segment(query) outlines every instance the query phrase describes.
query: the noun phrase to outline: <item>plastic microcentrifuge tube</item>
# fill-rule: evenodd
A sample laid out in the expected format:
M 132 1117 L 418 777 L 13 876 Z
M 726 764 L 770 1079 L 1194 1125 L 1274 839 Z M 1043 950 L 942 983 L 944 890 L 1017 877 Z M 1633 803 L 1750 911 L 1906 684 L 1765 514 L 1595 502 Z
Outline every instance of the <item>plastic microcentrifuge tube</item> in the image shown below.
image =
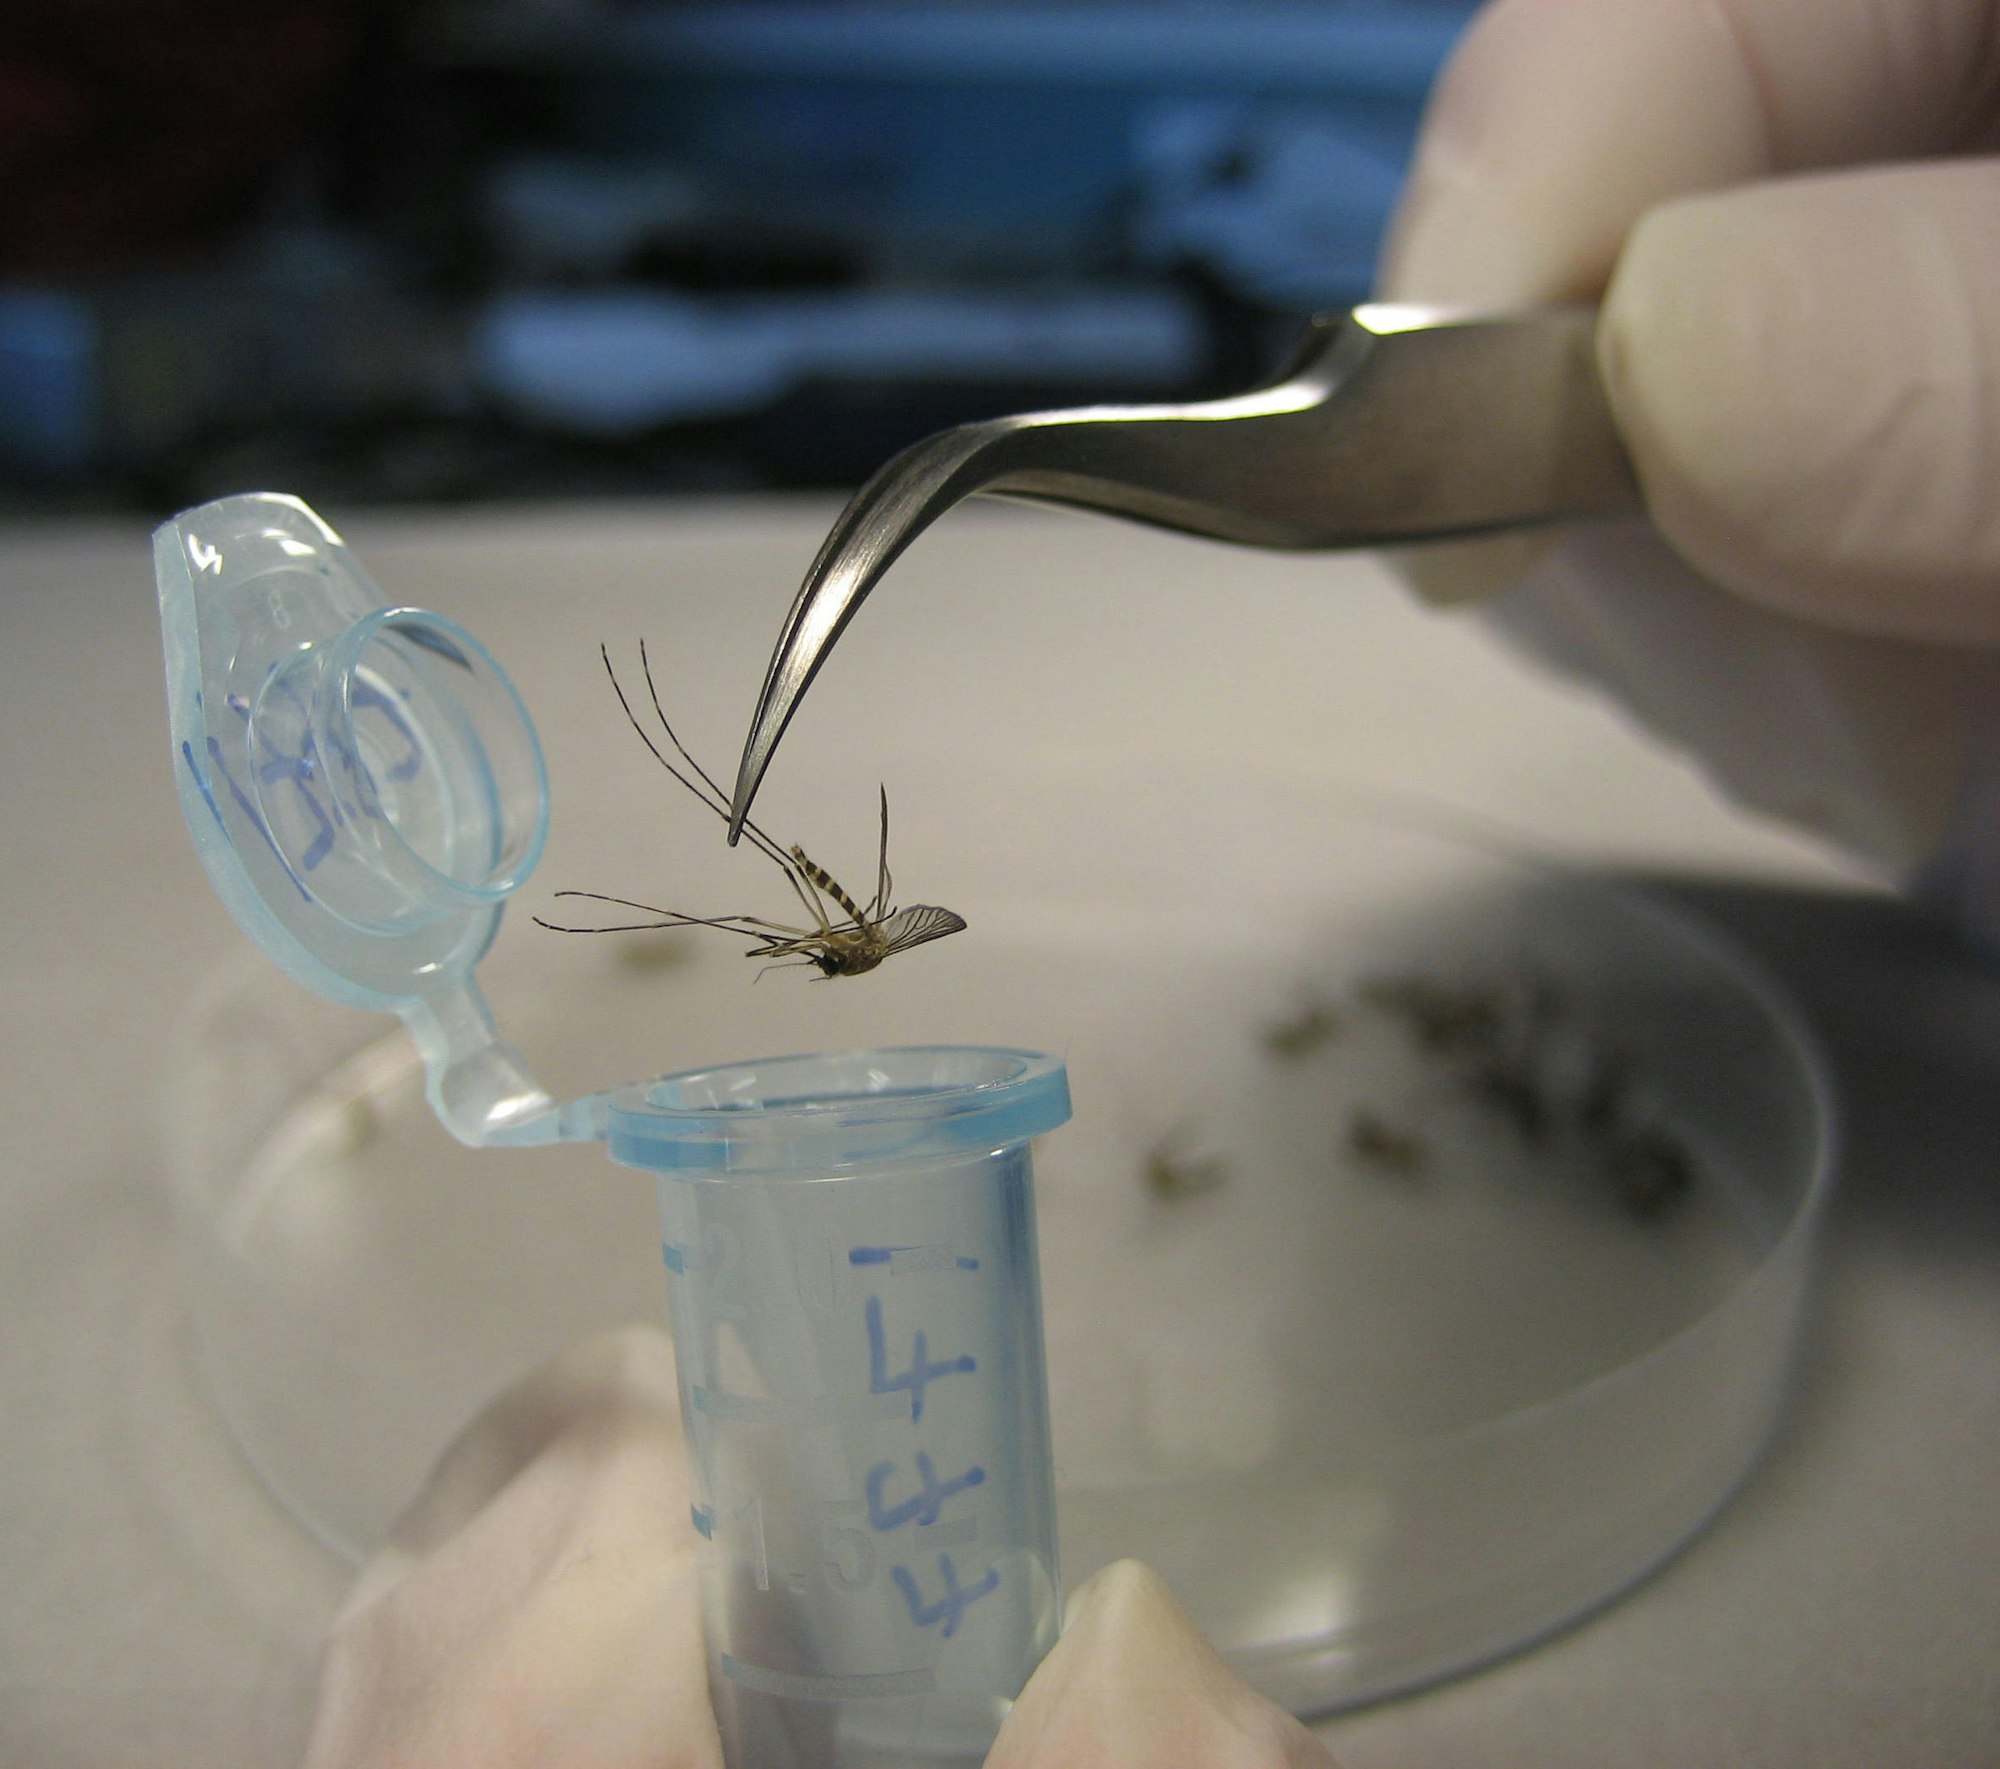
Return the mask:
M 680 1075 L 613 1095 L 607 1139 L 614 1159 L 657 1174 L 684 1422 L 695 1472 L 694 1526 L 705 1539 L 703 1593 L 711 1687 L 727 1760 L 742 1769 L 976 1762 L 1059 1627 L 1059 1588 L 1029 1138 L 1068 1119 L 1067 1074 L 1057 1059 L 1004 1049 L 918 1048 L 784 1058 Z

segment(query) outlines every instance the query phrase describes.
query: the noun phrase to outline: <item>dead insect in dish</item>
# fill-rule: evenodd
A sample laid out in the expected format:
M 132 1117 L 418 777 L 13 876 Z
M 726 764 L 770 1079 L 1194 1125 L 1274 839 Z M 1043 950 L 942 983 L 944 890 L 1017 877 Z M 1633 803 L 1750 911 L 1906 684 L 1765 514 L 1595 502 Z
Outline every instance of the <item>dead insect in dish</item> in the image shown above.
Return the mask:
M 1422 1049 L 1438 1053 L 1488 1050 L 1498 1042 L 1503 1030 L 1503 998 L 1498 989 L 1476 984 L 1455 987 L 1419 975 L 1374 977 L 1361 983 L 1358 996 L 1365 1005 L 1403 1020 Z
M 569 933 L 631 933 L 686 926 L 707 926 L 753 940 L 745 956 L 780 962 L 790 960 L 816 967 L 824 978 L 859 975 L 878 968 L 887 958 L 966 928 L 965 920 L 949 909 L 920 903 L 896 910 L 891 903 L 892 880 L 887 860 L 888 807 L 885 787 L 880 793 L 880 835 L 876 891 L 865 909 L 797 844 L 786 849 L 752 821 L 743 826 L 753 845 L 775 864 L 810 917 L 812 926 L 793 926 L 746 914 L 700 916 L 596 892 L 565 890 L 557 897 L 583 899 L 637 912 L 649 919 L 594 926 L 561 925 L 535 916 L 538 926 Z M 643 640 L 639 654 L 651 704 L 663 734 L 689 773 L 671 761 L 635 713 L 605 647 L 599 647 L 607 673 L 628 722 L 668 773 L 727 823 L 730 799 L 682 744 L 663 711 Z M 836 922 L 828 902 L 846 917 Z
M 1329 1004 L 1319 1001 L 1308 1001 L 1289 1017 L 1265 1024 L 1261 1036 L 1263 1047 L 1273 1057 L 1286 1061 L 1300 1060 L 1339 1038 L 1343 1028 L 1341 1015 Z
M 1555 1112 L 1530 1063 L 1520 1057 L 1500 1056 L 1483 1063 L 1470 1076 L 1470 1086 L 1475 1095 L 1507 1120 L 1523 1144 L 1533 1149 L 1543 1147 L 1550 1138 Z
M 1348 1145 L 1355 1156 L 1369 1165 L 1401 1178 L 1416 1178 L 1422 1171 L 1428 1158 L 1428 1146 L 1424 1138 L 1415 1132 L 1399 1128 L 1371 1109 L 1364 1107 L 1353 1111 L 1348 1125 Z
M 1679 1140 L 1660 1128 L 1641 1129 L 1618 1141 L 1608 1152 L 1605 1166 L 1619 1204 L 1630 1216 L 1642 1221 L 1659 1221 L 1681 1204 L 1696 1186 L 1696 1170 L 1693 1156 Z
M 1230 1168 L 1222 1156 L 1196 1143 L 1184 1125 L 1170 1132 L 1147 1152 L 1142 1172 L 1147 1191 L 1165 1203 L 1195 1197 L 1217 1190 L 1227 1182 Z
M 1617 1050 L 1603 1049 L 1594 1053 L 1588 1081 L 1577 1107 L 1578 1125 L 1587 1134 L 1600 1137 L 1612 1134 L 1628 1116 L 1628 1101 L 1633 1079 L 1629 1059 Z

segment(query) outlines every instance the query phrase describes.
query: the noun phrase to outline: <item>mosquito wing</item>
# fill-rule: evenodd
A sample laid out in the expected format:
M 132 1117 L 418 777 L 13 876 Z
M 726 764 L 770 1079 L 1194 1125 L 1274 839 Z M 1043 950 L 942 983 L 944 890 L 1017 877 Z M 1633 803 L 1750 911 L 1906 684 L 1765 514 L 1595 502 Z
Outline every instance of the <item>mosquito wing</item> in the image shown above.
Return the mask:
M 913 904 L 898 911 L 877 924 L 876 930 L 884 943 L 884 957 L 892 955 L 963 930 L 968 926 L 964 919 L 951 910 L 933 905 Z

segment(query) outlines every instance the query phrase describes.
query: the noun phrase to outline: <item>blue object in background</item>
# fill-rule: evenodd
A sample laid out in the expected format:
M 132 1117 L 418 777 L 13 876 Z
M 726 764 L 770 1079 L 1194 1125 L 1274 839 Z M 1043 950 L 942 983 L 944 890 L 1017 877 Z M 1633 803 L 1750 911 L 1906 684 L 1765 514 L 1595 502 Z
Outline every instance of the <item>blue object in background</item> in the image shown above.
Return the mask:
M 704 169 L 746 219 L 839 232 L 888 272 L 970 276 L 1073 272 L 1124 259 L 1139 269 L 1199 265 L 1244 299 L 1295 311 L 1363 299 L 1429 88 L 1471 5 L 1357 0 L 1331 6 L 966 6 L 751 4 L 621 9 L 545 45 L 556 77 L 574 81 L 576 145 L 611 156 L 657 156 Z
M 502 296 L 482 311 L 473 329 L 470 363 L 479 388 L 503 407 L 550 429 L 608 438 L 762 409 L 810 380 L 886 386 L 938 379 L 1006 384 L 1029 366 L 1044 386 L 1171 383 L 1196 371 L 1205 348 L 1194 304 L 1174 288 L 1064 286 L 1044 291 L 842 289 L 701 299 L 648 290 L 550 290 Z
M 98 441 L 97 329 L 88 304 L 79 297 L 56 291 L 0 288 L 0 462 L 27 473 L 52 475 L 77 470 L 90 460 Z
M 1135 144 L 1138 194 L 1131 240 L 1139 261 L 1163 267 L 1198 262 L 1245 299 L 1276 310 L 1300 312 L 1356 304 L 1370 289 L 1382 234 L 1401 185 L 1408 146 L 1399 128 L 1308 106 L 1224 100 L 1164 104 L 1142 124 Z
M 494 0 L 475 7 L 421 7 L 422 27 L 355 72 L 352 102 L 211 252 L 63 288 L 0 290 L 0 497 L 196 501 L 229 484 L 291 481 L 338 501 L 854 484 L 897 447 L 946 424 L 1057 404 L 1205 397 L 1249 384 L 1305 313 L 1364 300 L 1434 75 L 1471 10 L 1471 0 L 1333 0 L 1245 5 L 863 1 Z

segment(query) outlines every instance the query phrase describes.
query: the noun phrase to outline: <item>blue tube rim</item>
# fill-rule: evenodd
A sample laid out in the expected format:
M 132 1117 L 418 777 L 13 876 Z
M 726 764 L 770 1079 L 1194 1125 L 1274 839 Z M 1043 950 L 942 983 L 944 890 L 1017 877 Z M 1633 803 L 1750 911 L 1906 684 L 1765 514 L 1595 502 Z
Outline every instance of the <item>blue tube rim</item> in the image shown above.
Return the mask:
M 715 1176 L 722 1172 L 830 1176 L 880 1164 L 946 1159 L 1017 1145 L 1066 1122 L 1071 1112 L 1066 1067 L 1056 1056 L 1006 1047 L 925 1045 L 796 1054 L 693 1069 L 618 1090 L 610 1103 L 608 1143 L 614 1160 L 659 1172 Z

